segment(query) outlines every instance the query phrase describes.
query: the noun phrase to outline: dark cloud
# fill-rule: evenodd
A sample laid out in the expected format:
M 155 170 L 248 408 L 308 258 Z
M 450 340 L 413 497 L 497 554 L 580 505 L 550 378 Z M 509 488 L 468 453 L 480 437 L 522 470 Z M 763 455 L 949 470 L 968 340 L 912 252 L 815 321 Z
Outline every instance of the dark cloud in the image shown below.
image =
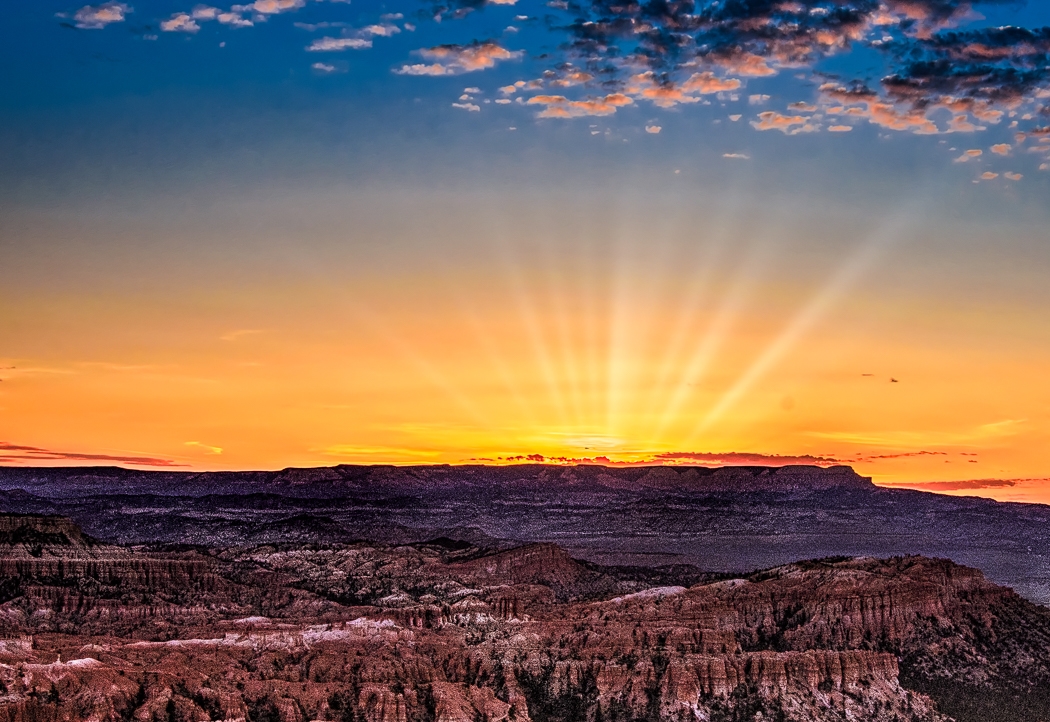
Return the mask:
M 840 460 L 832 457 L 809 455 L 785 455 L 742 452 L 715 453 L 711 452 L 660 452 L 632 461 L 615 461 L 606 456 L 584 457 L 549 456 L 537 453 L 520 454 L 503 457 L 498 457 L 497 461 L 504 462 L 563 464 L 591 464 L 613 466 L 691 465 L 726 466 L 765 466 L 806 465 L 829 466 L 844 463 Z M 483 459 L 472 459 L 469 461 L 483 461 Z
M 742 452 L 719 453 L 703 452 L 666 452 L 654 455 L 653 460 L 659 462 L 676 462 L 691 461 L 705 464 L 726 465 L 791 465 L 796 464 L 819 465 L 834 465 L 842 463 L 839 459 L 826 456 L 804 455 L 785 455 Z
M 980 480 L 954 481 L 920 482 L 911 483 L 900 485 L 909 488 L 932 491 L 954 491 L 1005 488 L 1014 487 L 1018 482 L 1014 480 L 994 479 L 982 479 Z
M 998 0 L 971 3 L 956 0 L 684 0 L 576 0 L 562 4 L 568 20 L 547 19 L 551 30 L 567 33 L 567 39 L 545 79 L 556 87 L 565 67 L 588 77 L 583 102 L 619 93 L 667 107 L 682 97 L 695 101 L 682 86 L 700 73 L 727 88 L 743 79 L 774 75 L 788 69 L 818 78 L 815 67 L 821 59 L 862 47 L 880 52 L 889 70 L 878 84 L 845 78 L 821 83 L 820 106 L 813 109 L 829 116 L 824 124 L 802 122 L 797 127 L 845 129 L 834 116 L 861 118 L 890 129 L 923 133 L 976 130 L 999 121 L 1005 113 L 1030 102 L 1033 115 L 1045 111 L 1050 71 L 1050 28 L 1003 27 L 961 31 L 958 27 L 974 17 L 972 6 L 1000 4 Z M 483 7 L 483 1 L 441 6 L 452 15 Z M 555 113 L 543 112 L 569 118 L 587 112 Z M 784 129 L 774 123 L 765 123 L 760 129 Z M 562 104 L 578 102 L 567 97 Z
M 1050 28 L 1032 30 L 1016 27 L 1000 27 L 963 32 L 946 31 L 929 38 L 900 44 L 896 71 L 882 80 L 882 85 L 889 97 L 915 108 L 941 107 L 971 114 L 982 120 L 998 120 L 993 114 L 982 118 L 982 111 L 992 113 L 1017 106 L 1040 90 L 1050 79 Z
M 948 452 L 938 451 L 921 450 L 919 451 L 894 453 L 892 454 L 867 455 L 858 456 L 843 460 L 844 463 L 855 463 L 916 457 L 929 456 L 949 456 Z
M 54 461 L 74 461 L 107 462 L 143 466 L 166 467 L 177 467 L 186 465 L 167 459 L 141 456 L 96 454 L 56 451 L 32 446 L 18 445 L 0 441 L 0 464 L 36 463 Z
M 806 454 L 770 454 L 754 452 L 705 452 L 687 451 L 650 453 L 631 461 L 613 460 L 607 456 L 583 457 L 547 456 L 537 453 L 526 453 L 499 457 L 494 461 L 505 462 L 564 464 L 596 464 L 614 466 L 675 465 L 739 466 L 753 465 L 758 466 L 810 465 L 823 466 L 864 463 L 919 457 L 975 456 L 976 454 L 963 452 L 958 454 L 931 450 L 914 451 L 880 454 L 859 454 L 838 456 Z M 469 460 L 492 462 L 491 458 L 475 458 Z M 954 482 L 930 482 L 935 483 L 958 483 Z

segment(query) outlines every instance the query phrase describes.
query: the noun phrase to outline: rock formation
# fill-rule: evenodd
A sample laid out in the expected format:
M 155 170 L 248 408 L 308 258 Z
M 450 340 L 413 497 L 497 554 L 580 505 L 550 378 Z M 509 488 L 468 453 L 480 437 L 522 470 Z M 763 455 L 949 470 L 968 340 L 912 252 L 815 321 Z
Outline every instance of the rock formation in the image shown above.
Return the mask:
M 444 722 L 596 722 L 656 720 L 912 721 L 1037 720 L 1050 709 L 1050 612 L 987 580 L 976 570 L 924 557 L 828 559 L 795 563 L 741 576 L 703 574 L 686 568 L 659 573 L 585 565 L 550 543 L 493 551 L 445 539 L 399 547 L 367 543 L 318 545 L 292 544 L 210 549 L 158 548 L 128 549 L 91 540 L 66 519 L 13 515 L 0 518 L 0 564 L 5 592 L 0 609 L 0 722 L 76 720 L 173 720 Z

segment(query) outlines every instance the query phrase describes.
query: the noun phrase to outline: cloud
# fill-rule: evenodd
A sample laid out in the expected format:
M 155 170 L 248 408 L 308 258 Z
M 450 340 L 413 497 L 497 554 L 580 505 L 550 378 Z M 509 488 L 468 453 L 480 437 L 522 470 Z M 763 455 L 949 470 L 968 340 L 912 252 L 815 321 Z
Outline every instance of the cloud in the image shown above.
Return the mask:
M 710 94 L 735 90 L 740 88 L 743 85 L 739 79 L 731 78 L 720 78 L 710 71 L 706 71 L 692 74 L 682 85 L 683 91 L 704 94 Z
M 236 5 L 231 9 L 235 12 L 255 12 L 261 15 L 272 15 L 295 10 L 302 8 L 305 4 L 305 0 L 255 0 L 255 2 L 245 5 Z
M 403 65 L 400 69 L 395 71 L 397 74 L 423 76 L 441 76 L 453 74 L 448 68 L 440 64 L 435 63 L 430 65 L 422 64 Z
M 564 96 L 550 95 L 535 95 L 526 102 L 531 105 L 542 105 L 547 106 L 538 115 L 543 118 L 573 118 L 589 116 L 605 116 L 615 114 L 618 108 L 633 104 L 633 99 L 621 93 L 614 93 L 602 97 L 583 100 L 570 100 Z
M 79 9 L 74 15 L 75 26 L 82 29 L 101 29 L 110 24 L 124 21 L 127 14 L 132 12 L 131 7 L 123 3 L 109 2 L 96 6 L 85 6 Z
M 880 98 L 878 94 L 862 85 L 845 86 L 829 83 L 821 86 L 820 90 L 823 100 L 831 104 L 825 111 L 830 115 L 841 115 L 867 119 L 870 123 L 894 130 L 909 131 L 921 134 L 931 134 L 939 132 L 936 124 L 927 118 L 924 112 L 919 110 L 901 108 Z
M 366 49 L 372 47 L 372 41 L 367 39 L 353 37 L 339 38 L 326 37 L 315 39 L 306 49 L 311 52 L 339 52 L 349 49 Z
M 481 107 L 473 103 L 468 102 L 462 103 L 456 103 L 452 103 L 452 107 L 463 109 L 472 112 L 479 112 Z
M 193 10 L 191 14 L 192 18 L 205 21 L 216 20 L 221 11 L 217 8 L 204 5 L 198 5 Z
M 160 22 L 160 29 L 166 32 L 182 32 L 195 33 L 200 30 L 199 22 L 217 21 L 222 24 L 234 27 L 248 27 L 253 26 L 253 22 L 243 17 L 241 13 L 250 9 L 254 6 L 234 6 L 233 11 L 227 12 L 223 11 L 218 8 L 206 5 L 196 5 L 190 13 L 183 12 L 175 13 L 167 20 Z
M 698 462 L 703 464 L 722 465 L 791 465 L 795 464 L 818 465 L 836 465 L 841 463 L 838 459 L 830 456 L 808 455 L 787 455 L 741 452 L 718 453 L 706 452 L 666 452 L 653 455 L 652 460 L 662 462 Z
M 646 125 L 645 128 L 646 133 L 653 134 L 658 134 L 662 131 L 662 127 L 654 124 L 655 125 Z
M 167 20 L 160 22 L 161 30 L 167 32 L 182 32 L 195 33 L 199 31 L 200 27 L 193 17 L 185 13 L 177 13 Z
M 998 155 L 1005 156 L 1009 155 L 1012 148 L 1010 144 L 1006 143 L 1002 143 L 991 146 L 991 152 Z
M 741 82 L 736 79 L 722 79 L 710 72 L 695 73 L 680 84 L 676 84 L 665 78 L 660 77 L 651 71 L 634 75 L 629 80 L 624 90 L 624 94 L 650 101 L 659 107 L 669 108 L 681 103 L 689 104 L 701 102 L 700 96 L 733 90 L 740 88 Z M 554 81 L 551 85 L 555 85 L 560 81 Z
M 469 45 L 442 45 L 417 51 L 420 56 L 431 63 L 429 64 L 404 65 L 395 73 L 407 75 L 452 75 L 494 68 L 498 61 L 517 59 L 523 55 L 523 51 L 511 51 L 504 48 L 494 41 L 474 42 Z
M 218 22 L 235 27 L 249 27 L 253 26 L 253 22 L 244 18 L 238 13 L 230 12 L 218 13 L 217 18 Z
M 819 107 L 842 105 L 841 112 L 888 129 L 914 133 L 976 132 L 1001 121 L 1007 111 L 1050 97 L 1047 86 L 1050 81 L 1050 28 L 997 27 L 961 30 L 957 27 L 979 16 L 969 11 L 982 0 L 758 0 L 750 2 L 711 2 L 613 3 L 596 1 L 566 4 L 573 17 L 564 27 L 571 37 L 563 53 L 552 54 L 558 62 L 587 68 L 604 92 L 618 91 L 639 99 L 647 98 L 667 107 L 696 100 L 685 80 L 698 72 L 708 77 L 763 78 L 789 69 L 803 78 L 820 78 L 815 65 L 824 58 L 862 47 L 881 56 L 887 70 L 875 86 L 847 79 L 826 84 Z M 448 5 L 462 11 L 478 0 L 462 0 Z M 635 93 L 639 77 L 648 78 Z M 836 124 L 837 132 L 845 132 L 846 124 Z
M 389 37 L 402 31 L 395 25 L 387 23 L 382 24 L 375 24 L 366 26 L 360 29 L 360 33 L 369 35 L 384 37 Z
M 588 464 L 627 467 L 664 465 L 662 466 L 775 466 L 800 465 L 834 466 L 841 463 L 837 458 L 813 455 L 789 455 L 737 452 L 718 453 L 710 452 L 661 452 L 645 455 L 641 458 L 628 460 L 616 460 L 604 455 L 589 457 L 549 456 L 537 453 L 525 453 L 498 457 L 495 461 L 508 462 L 544 463 L 560 465 L 567 464 Z
M 856 463 L 907 458 L 930 456 L 949 456 L 948 452 L 927 450 L 918 450 L 920 451 L 901 452 L 886 454 L 876 454 L 860 455 L 842 460 L 848 463 Z
M 948 452 L 932 450 L 919 450 L 882 454 L 856 455 L 802 454 L 773 454 L 757 452 L 716 452 L 682 451 L 643 453 L 632 453 L 630 459 L 615 459 L 605 455 L 589 457 L 549 456 L 538 453 L 524 453 L 497 457 L 496 462 L 527 462 L 557 464 L 596 464 L 612 466 L 684 465 L 727 466 L 770 466 L 803 465 L 830 466 L 877 462 L 920 457 L 944 457 L 954 455 Z M 964 452 L 957 455 L 967 457 L 976 455 Z
M 994 172 L 987 171 L 982 173 L 980 177 L 985 180 L 992 180 L 998 178 L 999 174 Z
M 549 86 L 557 88 L 564 88 L 571 87 L 587 83 L 593 80 L 594 76 L 587 72 L 574 68 L 570 66 L 566 66 L 550 72 L 553 79 L 549 80 Z M 525 85 L 524 81 L 518 81 L 523 85 Z
M 1006 488 L 1013 487 L 1018 483 L 1014 480 L 996 479 L 983 479 L 979 480 L 951 481 L 911 482 L 898 484 L 892 486 L 937 492 L 972 490 Z
M 199 448 L 209 455 L 221 455 L 223 452 L 223 448 L 206 444 L 196 441 L 188 441 L 184 443 L 187 446 Z
M 1011 117 L 1010 126 L 1023 136 L 1030 128 L 1019 126 L 1050 114 L 1050 28 L 1002 27 L 963 28 L 978 16 L 970 11 L 983 0 L 778 0 L 629 3 L 592 2 L 550 2 L 547 29 L 568 35 L 537 59 L 550 63 L 539 79 L 501 87 L 504 96 L 535 89 L 543 117 L 575 117 L 612 114 L 625 98 L 666 108 L 711 102 L 704 96 L 720 93 L 720 101 L 737 102 L 743 85 L 786 72 L 821 84 L 816 96 L 788 104 L 786 113 L 761 114 L 752 125 L 759 130 L 779 130 L 791 136 L 827 128 L 829 132 L 848 133 L 862 119 L 887 130 L 921 134 L 978 132 Z M 447 76 L 494 68 L 500 62 L 521 58 L 524 52 L 509 50 L 493 39 L 465 44 L 446 44 L 418 50 L 419 61 L 402 64 L 392 72 L 404 75 Z M 304 7 L 307 0 L 257 0 L 222 11 L 206 4 L 172 16 L 160 24 L 168 32 L 196 32 L 202 22 L 214 20 L 232 26 L 248 26 L 272 15 Z M 307 49 L 315 53 L 369 48 L 373 37 L 388 37 L 414 28 L 392 24 L 404 18 L 396 12 L 344 36 L 316 39 Z M 829 83 L 817 64 L 829 57 L 859 50 L 882 59 L 881 80 L 868 82 L 845 75 Z M 130 8 L 120 2 L 82 8 L 76 15 L 78 27 L 97 28 L 122 20 Z M 427 12 L 437 19 L 460 18 L 491 4 L 513 4 L 508 0 L 433 0 Z M 766 93 L 752 91 L 747 101 L 759 105 L 770 100 Z M 1010 152 L 1009 144 L 996 144 L 992 152 Z M 578 98 L 563 89 L 585 86 Z M 559 9 L 567 12 L 563 22 L 555 17 Z M 310 29 L 339 24 L 319 23 Z
M 963 152 L 960 156 L 955 159 L 955 163 L 960 163 L 967 162 L 972 159 L 983 155 L 983 151 L 979 149 L 971 149 Z
M 337 72 L 337 67 L 333 65 L 318 62 L 313 64 L 312 64 L 311 68 L 319 72 L 326 73 L 332 73 Z
M 1014 181 L 1019 181 L 1023 179 L 1023 175 L 1019 173 L 1013 172 L 1004 172 L 1004 177 L 1009 180 Z
M 722 157 L 730 159 L 734 159 L 749 160 L 750 156 L 745 154 L 739 153 L 724 153 Z
M 161 467 L 177 467 L 185 465 L 168 459 L 144 456 L 100 454 L 56 451 L 38 447 L 12 444 L 8 442 L 0 441 L 0 463 L 28 463 L 37 464 L 41 462 L 66 461 L 94 461 L 112 462 L 131 465 Z
M 814 132 L 820 129 L 820 126 L 812 122 L 810 117 L 797 115 L 793 116 L 788 116 L 772 111 L 766 111 L 759 114 L 757 121 L 752 121 L 751 125 L 761 131 L 778 130 L 788 135 L 794 135 L 800 133 Z

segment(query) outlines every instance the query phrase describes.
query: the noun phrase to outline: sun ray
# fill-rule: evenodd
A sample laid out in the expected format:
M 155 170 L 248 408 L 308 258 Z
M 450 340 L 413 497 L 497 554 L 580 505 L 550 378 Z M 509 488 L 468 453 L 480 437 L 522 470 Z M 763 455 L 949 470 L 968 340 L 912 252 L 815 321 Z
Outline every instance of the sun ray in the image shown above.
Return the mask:
M 856 247 L 854 251 L 823 286 L 819 289 L 708 412 L 700 423 L 684 441 L 684 446 L 688 446 L 716 423 L 758 383 L 795 345 L 811 328 L 824 318 L 827 312 L 891 246 L 900 240 L 902 227 L 909 217 L 908 212 L 897 213 Z
M 723 297 L 698 343 L 694 346 L 686 364 L 681 370 L 678 383 L 668 401 L 656 427 L 651 436 L 652 440 L 658 444 L 663 441 L 667 430 L 677 419 L 681 408 L 694 392 L 695 387 L 703 381 L 716 356 L 726 342 L 742 308 L 755 283 L 753 255 L 740 266 L 730 287 Z
M 643 418 L 652 425 L 645 440 L 650 444 L 659 439 L 667 423 L 667 411 L 658 419 L 653 419 L 659 404 L 663 404 L 666 410 L 687 382 L 684 379 L 688 372 L 680 373 L 684 365 L 689 363 L 683 356 L 688 340 L 693 336 L 693 329 L 700 311 L 712 290 L 714 275 L 723 252 L 728 234 L 728 222 L 722 221 L 717 232 L 702 245 L 693 265 L 699 271 L 693 275 L 680 302 L 675 304 L 678 309 L 673 327 L 668 335 L 663 354 L 658 366 Z M 672 387 L 671 380 L 676 375 L 679 379 Z
M 521 260 L 513 244 L 508 242 L 502 245 L 503 257 L 503 269 L 508 281 L 508 289 L 513 299 L 519 317 L 531 346 L 531 350 L 550 398 L 555 407 L 560 426 L 564 428 L 569 422 L 567 406 L 561 390 L 556 368 L 544 331 L 537 302 L 529 291 L 521 269 L 525 266 Z
M 572 320 L 566 299 L 567 294 L 571 287 L 563 277 L 564 259 L 559 258 L 549 242 L 541 245 L 544 273 L 545 295 L 548 300 L 548 314 L 556 339 L 558 362 L 568 398 L 567 403 L 571 409 L 573 424 L 579 427 L 583 421 L 583 411 L 581 401 L 581 379 L 575 362 L 575 348 L 573 343 Z M 547 234 L 548 238 L 554 234 Z

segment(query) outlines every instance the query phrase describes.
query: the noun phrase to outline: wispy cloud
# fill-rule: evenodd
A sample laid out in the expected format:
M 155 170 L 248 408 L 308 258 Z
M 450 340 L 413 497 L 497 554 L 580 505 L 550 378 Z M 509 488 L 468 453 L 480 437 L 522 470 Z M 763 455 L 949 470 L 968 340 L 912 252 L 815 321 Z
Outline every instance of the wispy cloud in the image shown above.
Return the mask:
M 467 461 L 477 461 L 512 463 L 539 463 L 559 465 L 588 464 L 621 467 L 656 466 L 706 466 L 710 467 L 733 466 L 782 466 L 795 465 L 828 466 L 841 465 L 841 461 L 833 457 L 817 455 L 788 455 L 742 452 L 662 452 L 650 454 L 642 454 L 630 459 L 618 459 L 605 455 L 577 457 L 531 453 L 521 453 L 482 459 L 476 458 Z
M 726 465 L 788 465 L 797 464 L 820 465 L 834 465 L 842 463 L 839 459 L 830 456 L 814 455 L 786 455 L 743 452 L 716 453 L 712 452 L 666 452 L 653 455 L 652 460 L 660 462 L 693 462 L 705 464 Z
M 1017 484 L 1017 480 L 997 479 L 982 479 L 978 480 L 950 481 L 912 482 L 889 484 L 890 486 L 940 492 L 968 490 L 997 489 L 1013 487 Z
M 146 456 L 115 454 L 105 454 L 59 451 L 39 447 L 14 444 L 0 441 L 0 463 L 27 464 L 36 464 L 50 462 L 84 461 L 89 462 L 107 462 L 140 466 L 163 467 L 178 467 L 186 465 L 168 459 Z
M 371 48 L 373 44 L 372 40 L 355 37 L 345 37 L 341 38 L 325 37 L 313 41 L 306 49 L 311 52 L 336 52 L 343 51 L 347 49 L 364 49 Z
M 198 441 L 188 441 L 183 443 L 187 446 L 198 448 L 210 455 L 221 455 L 223 452 L 223 448 L 202 443 Z

